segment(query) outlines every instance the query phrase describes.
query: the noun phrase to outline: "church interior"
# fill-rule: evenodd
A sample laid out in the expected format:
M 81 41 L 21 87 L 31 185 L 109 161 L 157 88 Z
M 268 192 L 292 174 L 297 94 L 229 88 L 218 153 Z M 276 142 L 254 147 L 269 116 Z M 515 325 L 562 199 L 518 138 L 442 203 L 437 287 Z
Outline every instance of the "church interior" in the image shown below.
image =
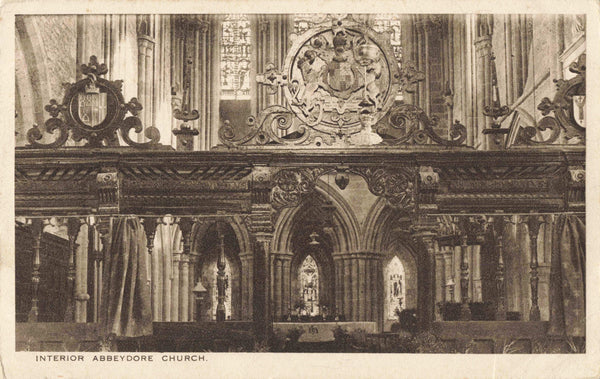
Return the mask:
M 15 310 L 17 351 L 201 351 L 483 353 L 585 353 L 585 15 L 461 14 L 306 14 L 90 15 L 19 15 L 15 25 Z

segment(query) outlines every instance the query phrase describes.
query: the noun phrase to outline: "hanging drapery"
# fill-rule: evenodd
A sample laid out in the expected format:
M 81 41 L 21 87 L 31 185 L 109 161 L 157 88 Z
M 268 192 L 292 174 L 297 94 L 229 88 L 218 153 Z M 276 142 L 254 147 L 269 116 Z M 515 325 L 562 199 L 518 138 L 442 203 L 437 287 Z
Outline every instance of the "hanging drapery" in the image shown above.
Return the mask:
M 114 334 L 119 337 L 134 337 L 152 334 L 152 315 L 150 293 L 147 268 L 147 256 L 145 248 L 144 231 L 138 219 L 133 217 L 126 217 L 113 220 L 112 236 L 105 259 L 104 276 L 105 280 L 102 290 L 103 301 L 101 305 L 99 321 L 105 335 Z
M 560 215 L 556 226 L 554 239 L 555 243 L 552 249 L 550 283 L 550 322 L 549 335 L 585 336 L 585 226 L 582 220 L 576 216 Z

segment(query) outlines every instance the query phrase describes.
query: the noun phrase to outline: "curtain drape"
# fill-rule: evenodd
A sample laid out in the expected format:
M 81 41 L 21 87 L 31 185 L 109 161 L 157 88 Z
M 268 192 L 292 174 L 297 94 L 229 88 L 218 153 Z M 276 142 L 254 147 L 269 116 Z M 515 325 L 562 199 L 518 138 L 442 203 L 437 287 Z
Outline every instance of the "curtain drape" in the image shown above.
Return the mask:
M 102 300 L 99 321 L 105 335 L 114 334 L 119 337 L 135 337 L 152 334 L 152 316 L 149 281 L 147 267 L 147 257 L 143 227 L 136 217 L 125 217 L 114 219 L 110 244 L 107 249 L 103 276 L 105 280 L 102 290 Z
M 560 215 L 556 226 L 551 261 L 550 288 L 550 324 L 549 335 L 585 336 L 585 226 L 583 221 L 577 216 Z

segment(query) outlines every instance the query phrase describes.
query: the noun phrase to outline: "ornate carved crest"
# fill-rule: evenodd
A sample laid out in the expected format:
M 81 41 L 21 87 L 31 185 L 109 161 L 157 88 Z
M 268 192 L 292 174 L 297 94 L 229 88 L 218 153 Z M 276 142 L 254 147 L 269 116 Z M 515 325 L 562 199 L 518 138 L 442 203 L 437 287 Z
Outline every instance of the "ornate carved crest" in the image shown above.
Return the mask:
M 402 91 L 413 92 L 417 82 L 424 79 L 424 74 L 418 71 L 407 61 L 400 70 L 388 36 L 376 32 L 365 24 L 347 17 L 323 22 L 308 30 L 295 40 L 287 55 L 284 66 L 281 70 L 271 64 L 266 66 L 266 71 L 256 77 L 257 82 L 268 87 L 272 92 L 281 87 L 287 101 L 287 107 L 277 105 L 266 108 L 256 117 L 250 117 L 244 132 L 237 135 L 235 127 L 226 123 L 219 132 L 220 139 L 227 146 L 278 144 L 292 145 L 307 144 L 319 146 L 346 147 L 350 145 L 374 145 L 383 142 L 382 134 L 390 123 L 385 117 L 392 108 L 396 119 L 397 114 L 415 109 L 421 112 L 410 126 L 424 131 L 418 135 L 411 129 L 399 138 L 392 133 L 384 136 L 389 140 L 384 144 L 399 144 L 435 142 L 447 145 L 460 145 L 466 137 L 466 130 L 458 123 L 451 127 L 452 140 L 447 141 L 437 136 L 432 129 L 438 120 L 428 118 L 420 108 L 410 105 L 393 108 L 397 94 Z M 383 119 L 375 132 L 371 128 Z M 398 127 L 392 121 L 390 129 Z
M 52 99 L 45 109 L 52 117 L 45 122 L 45 132 L 51 134 L 58 130 L 58 135 L 54 141 L 49 143 L 39 143 L 43 136 L 41 129 L 36 125 L 28 131 L 27 136 L 32 148 L 54 148 L 62 146 L 68 140 L 70 131 L 71 138 L 75 141 L 87 140 L 87 146 L 91 147 L 112 146 L 118 146 L 117 129 L 125 142 L 131 146 L 141 148 L 156 146 L 160 138 L 159 130 L 151 126 L 145 129 L 145 136 L 151 141 L 144 143 L 136 143 L 128 136 L 132 128 L 137 133 L 142 132 L 142 124 L 137 114 L 142 110 L 142 106 L 135 97 L 125 104 L 122 92 L 122 80 L 110 81 L 100 77 L 109 72 L 105 64 L 100 64 L 95 56 L 91 56 L 89 63 L 81 66 L 81 72 L 87 77 L 77 82 L 65 84 L 66 93 L 61 104 Z M 131 116 L 125 117 L 130 112 Z

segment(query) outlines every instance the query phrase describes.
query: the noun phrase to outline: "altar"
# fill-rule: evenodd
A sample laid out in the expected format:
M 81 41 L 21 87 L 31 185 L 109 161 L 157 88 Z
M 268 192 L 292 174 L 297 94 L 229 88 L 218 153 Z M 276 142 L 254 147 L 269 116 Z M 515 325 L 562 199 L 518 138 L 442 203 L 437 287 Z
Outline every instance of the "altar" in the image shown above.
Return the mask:
M 377 322 L 291 322 L 273 323 L 273 329 L 276 333 L 281 332 L 284 336 L 291 330 L 296 329 L 300 329 L 304 331 L 297 342 L 326 342 L 334 340 L 334 330 L 339 327 L 349 333 L 359 330 L 363 330 L 367 333 L 377 333 Z

